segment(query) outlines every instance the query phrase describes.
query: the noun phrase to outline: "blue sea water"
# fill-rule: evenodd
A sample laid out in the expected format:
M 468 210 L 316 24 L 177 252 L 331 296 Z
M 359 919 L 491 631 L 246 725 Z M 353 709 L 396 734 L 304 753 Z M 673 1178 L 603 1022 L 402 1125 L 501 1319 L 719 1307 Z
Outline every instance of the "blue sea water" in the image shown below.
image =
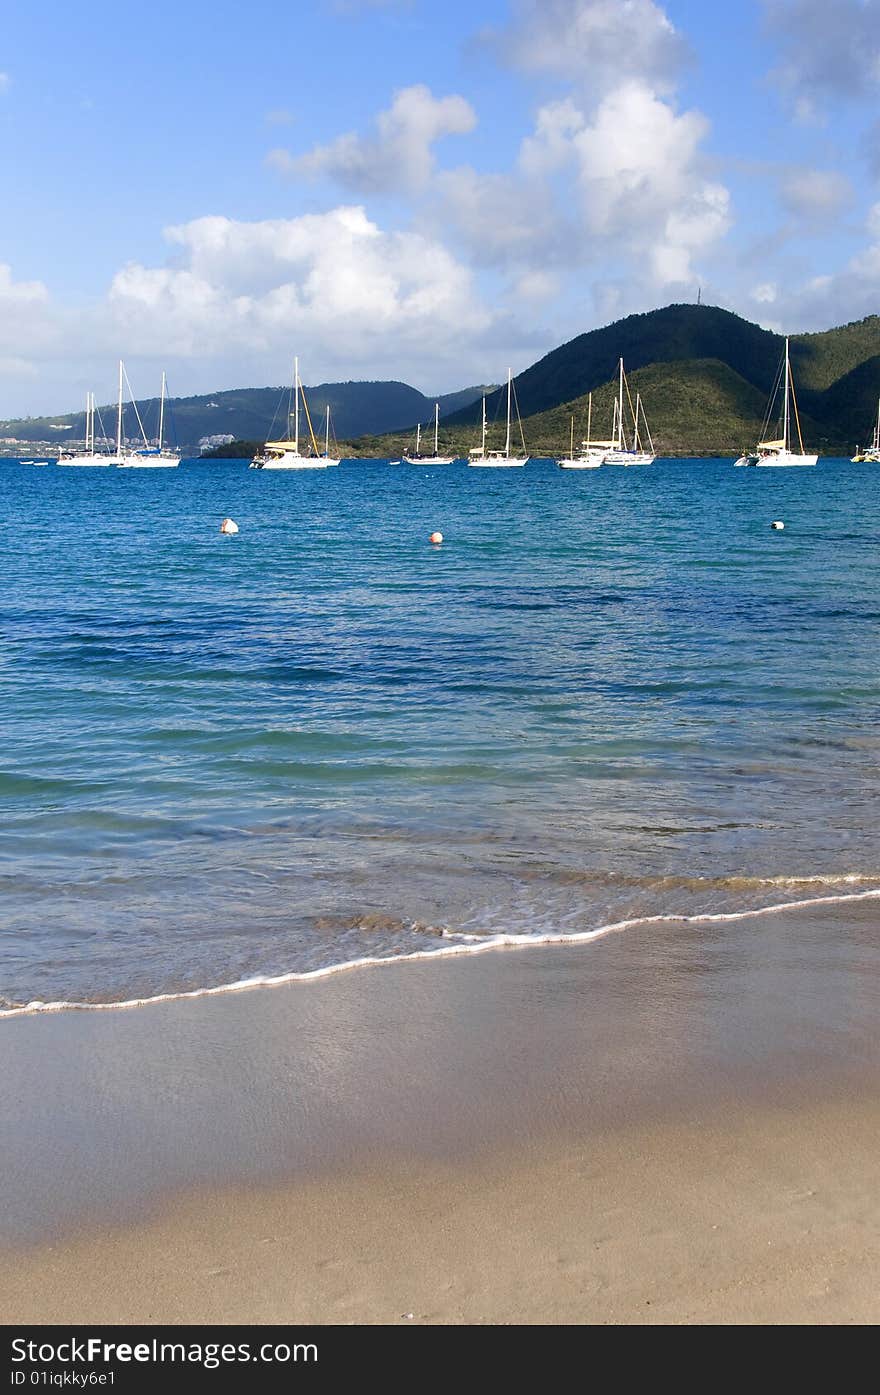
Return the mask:
M 739 471 L 728 461 L 681 461 L 568 473 L 547 462 L 508 472 L 348 462 L 334 470 L 280 475 L 249 471 L 243 462 L 186 463 L 176 472 L 79 471 L 0 464 L 2 584 L 0 803 L 0 1003 L 110 1002 L 484 941 L 498 935 L 576 935 L 633 917 L 724 913 L 880 888 L 875 822 L 880 771 L 880 469 L 824 459 L 815 470 Z M 224 514 L 239 521 L 238 537 L 218 534 Z

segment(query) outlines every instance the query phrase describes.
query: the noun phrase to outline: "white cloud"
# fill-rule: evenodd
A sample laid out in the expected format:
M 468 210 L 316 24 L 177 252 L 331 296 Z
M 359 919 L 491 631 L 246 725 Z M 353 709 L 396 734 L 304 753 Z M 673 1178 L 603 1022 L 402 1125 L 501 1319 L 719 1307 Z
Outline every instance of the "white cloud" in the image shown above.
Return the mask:
M 569 247 L 576 234 L 545 189 L 514 174 L 486 174 L 465 166 L 438 174 L 423 217 L 426 226 L 435 225 L 440 218 L 445 231 L 463 244 L 471 261 L 482 266 L 518 267 L 524 265 L 542 267 L 547 263 L 570 261 Z
M 525 71 L 553 74 L 593 91 L 616 86 L 621 74 L 650 81 L 659 91 L 670 87 L 688 54 L 688 47 L 660 5 L 651 0 L 516 0 L 510 25 L 494 39 L 508 60 Z
M 806 220 L 818 221 L 832 217 L 853 201 L 855 197 L 851 182 L 847 177 L 836 171 L 802 168 L 786 171 L 780 180 L 780 198 L 787 211 L 796 217 Z
M 880 0 L 764 0 L 768 29 L 781 50 L 781 60 L 775 75 L 792 98 L 797 114 L 803 119 L 815 118 L 823 98 L 838 100 L 875 95 L 880 76 Z
M 880 312 L 880 203 L 876 203 L 870 210 L 865 222 L 866 244 L 840 270 L 811 277 L 799 286 L 791 285 L 777 301 L 777 305 L 785 307 L 785 330 L 792 332 L 823 329 Z
M 272 151 L 267 160 L 282 173 L 330 177 L 347 189 L 364 195 L 398 190 L 409 191 L 424 189 L 435 169 L 433 144 L 445 136 L 466 134 L 475 127 L 476 117 L 472 107 L 463 97 L 457 95 L 435 98 L 427 86 L 419 84 L 395 92 L 390 109 L 380 113 L 376 119 L 376 135 L 367 137 L 349 132 L 298 157 L 282 150 Z
M 437 241 L 415 232 L 384 232 L 358 206 L 345 206 L 324 213 L 252 223 L 211 216 L 165 231 L 177 253 L 173 265 L 151 267 L 131 263 L 113 278 L 107 305 L 119 338 L 133 354 L 221 360 L 229 356 L 255 355 L 263 365 L 276 361 L 275 378 L 297 345 L 314 373 L 344 370 L 346 375 L 381 376 L 382 370 L 396 373 L 415 356 L 423 367 L 460 359 L 463 341 L 476 341 L 491 328 L 493 319 L 476 290 L 471 272 Z
M 4 71 L 0 71 L 0 94 L 4 93 L 8 88 L 11 82 L 10 75 Z
M 39 281 L 18 282 L 14 280 L 11 267 L 7 264 L 0 264 L 0 305 L 5 313 L 13 313 L 17 310 L 26 310 L 43 305 L 49 300 L 49 294 L 45 285 Z
M 680 113 L 639 80 L 626 80 L 604 98 L 592 116 L 586 117 L 571 99 L 547 105 L 538 112 L 535 134 L 523 143 L 520 165 L 532 178 L 574 170 L 582 228 L 594 255 L 613 247 L 618 254 L 626 249 L 639 258 L 639 275 L 646 271 L 657 286 L 688 282 L 693 274 L 692 258 L 710 247 L 729 226 L 729 196 L 725 187 L 705 177 L 699 148 L 708 131 L 708 123 L 699 112 Z

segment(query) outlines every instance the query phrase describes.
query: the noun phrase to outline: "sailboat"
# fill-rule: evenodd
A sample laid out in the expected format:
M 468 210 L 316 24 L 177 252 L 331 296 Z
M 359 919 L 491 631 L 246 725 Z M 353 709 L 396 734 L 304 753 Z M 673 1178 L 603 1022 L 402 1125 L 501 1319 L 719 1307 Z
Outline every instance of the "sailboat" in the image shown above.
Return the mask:
M 657 458 L 640 395 L 637 393 L 636 402 L 633 406 L 624 370 L 624 361 L 622 356 L 619 362 L 619 387 L 615 401 L 612 434 L 614 441 L 612 448 L 605 453 L 602 462 L 606 465 L 627 465 L 650 464 Z M 629 404 L 632 415 L 632 434 L 629 440 L 625 421 L 625 403 Z M 649 449 L 643 449 L 642 430 L 646 438 Z
M 571 435 L 569 457 L 556 460 L 559 467 L 566 469 L 587 469 L 598 468 L 603 462 L 607 449 L 614 445 L 614 441 L 605 441 L 593 442 L 591 435 L 592 413 L 592 391 L 588 398 L 588 413 L 587 438 L 581 441 L 576 455 L 574 449 L 574 417 L 571 418 Z
M 298 358 L 294 359 L 294 438 L 280 441 L 267 441 L 263 453 L 254 457 L 249 468 L 279 470 L 323 469 L 332 463 L 329 459 L 329 417 L 327 439 L 327 455 L 321 455 L 317 447 L 302 383 L 299 375 Z M 314 454 L 301 455 L 299 442 L 300 414 L 300 397 L 304 408 Z
M 434 446 L 432 455 L 421 455 L 420 450 L 421 424 L 417 424 L 416 435 L 416 445 L 414 453 L 405 452 L 402 458 L 402 463 L 433 466 L 453 463 L 456 456 L 439 454 L 439 402 L 435 402 L 434 427 Z
M 144 445 L 126 453 L 123 449 L 122 434 L 122 389 L 120 380 L 119 414 L 118 423 L 118 451 L 120 458 L 116 461 L 120 468 L 177 468 L 181 462 L 179 454 L 163 447 L 164 430 L 165 402 L 167 388 L 166 375 L 163 370 L 161 384 L 158 432 L 156 444 L 152 445 L 148 442 L 136 403 L 132 393 L 132 401 Z M 124 372 L 124 366 L 120 363 L 121 377 Z
M 525 454 L 521 456 L 511 456 L 511 418 L 512 386 L 512 370 L 508 369 L 507 398 L 506 437 L 504 450 L 486 450 L 486 421 L 485 396 L 482 400 L 482 429 L 481 446 L 470 449 L 468 463 L 472 467 L 524 467 L 528 458 Z M 523 451 L 525 450 L 521 421 L 517 409 L 517 418 L 519 422 Z
M 880 463 L 880 399 L 878 399 L 878 408 L 877 419 L 873 434 L 872 445 L 862 450 L 858 450 L 852 458 L 852 463 Z
M 764 421 L 763 435 L 769 426 L 781 385 L 783 393 L 782 418 L 782 435 L 777 439 L 759 441 L 754 452 L 744 453 L 734 464 L 738 466 L 763 467 L 795 467 L 816 466 L 819 455 L 804 453 L 797 403 L 791 372 L 789 338 L 786 337 L 783 361 L 772 391 Z M 797 435 L 799 451 L 791 451 L 792 437 L 791 431 L 792 408 Z
M 120 457 L 107 450 L 96 451 L 95 422 L 96 413 L 100 422 L 100 414 L 96 406 L 94 393 L 89 392 L 86 396 L 85 430 L 84 451 L 59 448 L 57 463 L 63 466 L 90 467 L 111 466 L 119 463 Z M 103 435 L 103 424 L 101 421 L 102 439 L 107 440 Z

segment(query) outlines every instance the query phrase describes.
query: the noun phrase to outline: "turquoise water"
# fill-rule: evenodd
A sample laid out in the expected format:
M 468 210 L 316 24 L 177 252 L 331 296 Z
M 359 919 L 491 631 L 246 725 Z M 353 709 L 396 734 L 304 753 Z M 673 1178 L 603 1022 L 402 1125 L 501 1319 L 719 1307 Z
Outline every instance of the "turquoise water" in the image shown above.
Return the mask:
M 0 1001 L 106 1002 L 326 967 L 364 957 L 438 950 L 495 936 L 576 934 L 644 915 L 721 913 L 880 887 L 875 831 L 880 743 L 880 469 L 829 460 L 808 471 L 735 471 L 727 461 L 661 461 L 651 468 L 568 473 L 537 462 L 520 471 L 428 470 L 358 462 L 293 476 L 249 471 L 243 462 L 188 464 L 173 472 L 75 471 L 1 464 L 3 753 L 0 757 Z M 227 513 L 242 529 L 233 539 L 217 532 Z

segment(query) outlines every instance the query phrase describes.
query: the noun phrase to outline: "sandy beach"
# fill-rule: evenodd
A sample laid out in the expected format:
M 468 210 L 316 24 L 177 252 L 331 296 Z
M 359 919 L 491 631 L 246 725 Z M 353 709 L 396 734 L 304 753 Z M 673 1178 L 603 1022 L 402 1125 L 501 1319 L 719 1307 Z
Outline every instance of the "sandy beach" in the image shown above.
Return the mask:
M 4 1118 L 14 1120 L 3 1173 L 0 1302 L 7 1321 L 578 1322 L 869 1322 L 880 1318 L 876 1139 L 880 1122 L 875 1013 L 880 947 L 877 904 L 870 901 L 780 913 L 716 926 L 648 925 L 586 946 L 501 951 L 476 958 L 358 970 L 314 983 L 115 1011 L 35 1015 L 2 1023 L 6 1068 L 0 1090 Z

